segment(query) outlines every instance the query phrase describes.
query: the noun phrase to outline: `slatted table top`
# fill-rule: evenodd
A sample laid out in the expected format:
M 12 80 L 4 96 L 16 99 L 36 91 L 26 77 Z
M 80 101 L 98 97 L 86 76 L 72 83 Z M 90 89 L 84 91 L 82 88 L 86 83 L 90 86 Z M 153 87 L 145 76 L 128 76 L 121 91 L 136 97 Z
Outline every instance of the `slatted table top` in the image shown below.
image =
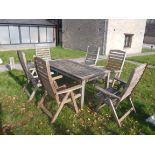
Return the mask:
M 75 78 L 83 80 L 89 80 L 96 77 L 102 76 L 110 72 L 109 71 L 109 70 L 99 68 L 90 66 L 83 64 L 77 63 L 79 62 L 75 62 L 71 60 L 62 59 L 64 60 L 59 60 L 49 61 L 50 65 L 53 71 L 54 70 L 60 72 L 60 73 L 65 75 L 67 74 L 69 76 L 73 76 Z

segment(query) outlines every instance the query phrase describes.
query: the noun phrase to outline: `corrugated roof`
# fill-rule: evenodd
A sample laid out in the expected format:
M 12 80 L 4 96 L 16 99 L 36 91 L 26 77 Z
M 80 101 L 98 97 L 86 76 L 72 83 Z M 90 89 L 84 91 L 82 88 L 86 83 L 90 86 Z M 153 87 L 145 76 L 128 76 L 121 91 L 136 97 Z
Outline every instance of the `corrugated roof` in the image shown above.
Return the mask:
M 0 24 L 12 24 L 27 25 L 44 25 L 48 26 L 57 25 L 57 20 L 55 19 L 56 20 L 52 19 L 54 20 L 50 19 L 49 20 L 47 19 L 0 19 Z

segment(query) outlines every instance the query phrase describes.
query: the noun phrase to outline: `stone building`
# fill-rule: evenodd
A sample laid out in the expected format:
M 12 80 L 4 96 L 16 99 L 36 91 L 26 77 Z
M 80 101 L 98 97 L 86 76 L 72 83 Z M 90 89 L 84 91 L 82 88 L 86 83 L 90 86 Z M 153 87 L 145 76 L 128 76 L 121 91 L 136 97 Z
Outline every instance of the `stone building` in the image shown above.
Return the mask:
M 93 45 L 100 46 L 101 50 L 99 55 L 108 55 L 109 51 L 112 49 L 118 49 L 123 50 L 127 52 L 127 54 L 131 54 L 140 53 L 142 50 L 143 41 L 144 37 L 146 23 L 146 19 L 128 19 L 130 20 L 122 19 L 70 19 L 63 19 L 62 22 L 62 44 L 64 48 L 66 48 L 77 49 L 86 51 L 88 45 Z
M 144 45 L 143 46 L 147 48 L 154 48 L 155 50 L 155 19 L 148 19 L 146 23 L 146 29 L 144 37 Z

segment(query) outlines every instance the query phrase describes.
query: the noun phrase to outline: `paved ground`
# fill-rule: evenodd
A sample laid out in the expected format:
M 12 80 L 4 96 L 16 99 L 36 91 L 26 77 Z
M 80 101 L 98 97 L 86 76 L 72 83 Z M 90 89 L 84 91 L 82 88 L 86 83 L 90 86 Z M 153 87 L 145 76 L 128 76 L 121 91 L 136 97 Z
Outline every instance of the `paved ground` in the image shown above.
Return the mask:
M 141 56 L 150 55 L 154 55 L 155 53 L 155 52 L 146 52 L 144 53 L 137 54 L 131 55 L 127 55 L 127 57 L 136 56 Z M 11 68 L 7 65 L 0 65 L 0 72 L 7 71 L 11 70 L 9 69 Z M 84 62 L 85 58 L 80 58 L 76 59 L 71 59 L 77 62 Z M 140 65 L 141 63 L 133 61 L 127 60 L 126 61 L 126 62 L 137 65 Z M 23 70 L 22 69 L 20 64 L 15 64 L 15 68 L 19 70 Z M 100 56 L 99 59 L 105 59 L 108 57 L 104 56 Z M 155 66 L 149 65 L 147 66 L 150 68 L 155 68 Z

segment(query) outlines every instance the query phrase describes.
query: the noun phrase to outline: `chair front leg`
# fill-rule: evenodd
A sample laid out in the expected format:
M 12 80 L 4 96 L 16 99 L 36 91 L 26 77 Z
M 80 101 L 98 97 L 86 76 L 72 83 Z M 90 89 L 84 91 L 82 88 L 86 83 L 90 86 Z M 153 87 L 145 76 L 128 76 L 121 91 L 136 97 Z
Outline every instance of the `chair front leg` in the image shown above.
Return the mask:
M 118 117 L 114 106 L 113 107 L 113 103 L 109 98 L 109 104 L 114 116 L 119 127 L 121 127 L 121 122 L 120 122 Z
M 135 113 L 136 113 L 136 110 L 132 101 L 131 96 L 129 96 L 128 100 L 131 105 L 132 106 Z
M 54 123 L 56 120 L 64 105 L 66 100 L 67 100 L 68 97 L 70 93 L 69 91 L 65 96 L 61 103 L 60 104 L 58 109 L 51 121 L 51 123 Z
M 36 86 L 33 91 L 29 98 L 28 102 L 31 102 L 33 98 L 36 93 L 36 92 L 38 89 L 38 87 Z
M 78 107 L 76 102 L 74 93 L 72 92 L 71 91 L 71 96 L 73 103 L 76 113 L 78 113 L 79 112 Z

